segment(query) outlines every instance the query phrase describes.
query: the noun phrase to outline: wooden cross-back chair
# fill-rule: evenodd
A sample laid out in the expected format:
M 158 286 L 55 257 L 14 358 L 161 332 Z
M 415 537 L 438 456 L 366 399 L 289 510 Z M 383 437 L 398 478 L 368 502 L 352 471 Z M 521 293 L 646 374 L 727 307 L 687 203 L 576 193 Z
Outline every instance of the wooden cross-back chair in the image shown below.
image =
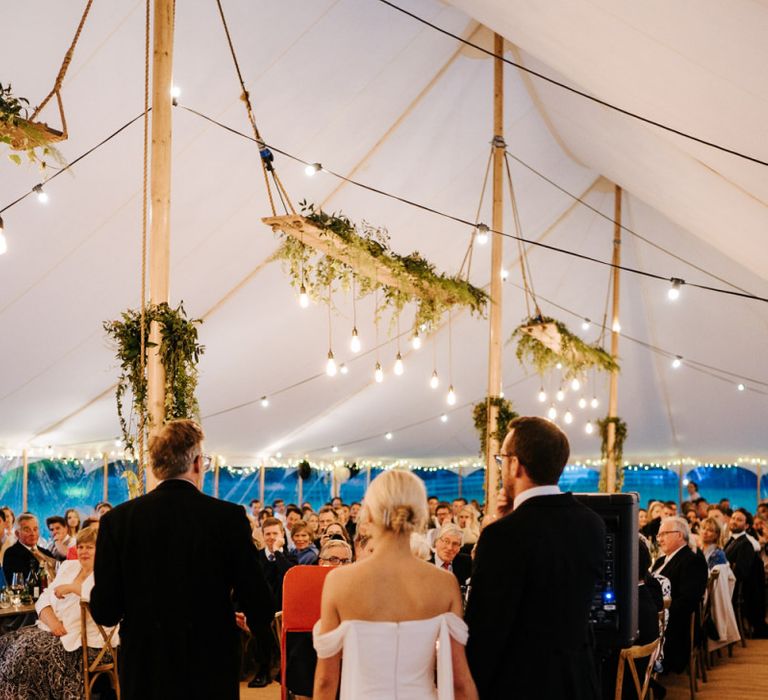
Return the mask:
M 81 600 L 81 631 L 85 700 L 91 700 L 93 686 L 98 677 L 103 674 L 107 675 L 118 699 L 121 698 L 118 673 L 117 647 L 112 645 L 112 640 L 117 628 L 113 628 L 108 635 L 102 625 L 95 623 L 98 630 L 104 642 L 103 646 L 93 661 L 89 661 L 88 651 L 87 620 L 91 616 L 88 601 Z
M 621 700 L 625 673 L 625 667 L 629 668 L 631 678 L 636 691 L 638 700 L 645 700 L 648 696 L 650 681 L 661 646 L 661 637 L 648 644 L 630 647 L 620 650 L 616 681 L 615 700 Z M 641 684 L 636 665 L 636 659 L 649 658 Z

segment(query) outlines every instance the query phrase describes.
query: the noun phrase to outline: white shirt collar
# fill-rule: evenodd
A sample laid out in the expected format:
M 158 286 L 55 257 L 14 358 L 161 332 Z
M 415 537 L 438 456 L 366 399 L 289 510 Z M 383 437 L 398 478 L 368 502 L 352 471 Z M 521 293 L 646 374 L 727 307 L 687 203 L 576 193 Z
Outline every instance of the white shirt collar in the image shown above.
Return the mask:
M 735 533 L 731 532 L 731 536 L 733 539 L 737 539 L 747 534 L 746 531 L 746 530 L 739 533 Z
M 544 485 L 542 486 L 537 486 L 526 490 L 516 496 L 513 503 L 513 509 L 517 510 L 522 503 L 531 498 L 541 496 L 559 495 L 561 491 L 557 485 Z
M 688 545 L 684 542 L 680 547 L 671 554 L 665 556 L 664 562 L 660 568 L 653 573 L 659 574 L 663 570 L 676 554 Z
M 438 556 L 436 552 L 435 552 L 434 556 L 435 560 L 435 565 L 440 568 L 444 567 L 443 566 L 444 560 L 443 560 Z M 447 569 L 452 571 L 452 565 L 453 564 L 449 563 L 449 569 Z

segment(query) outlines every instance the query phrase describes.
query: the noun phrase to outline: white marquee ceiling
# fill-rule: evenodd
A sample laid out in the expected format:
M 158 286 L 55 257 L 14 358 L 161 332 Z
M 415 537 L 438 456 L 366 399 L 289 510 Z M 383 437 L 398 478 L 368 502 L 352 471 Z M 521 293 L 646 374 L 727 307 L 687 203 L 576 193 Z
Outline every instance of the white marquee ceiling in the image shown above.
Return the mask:
M 406 374 L 373 384 L 373 354 L 353 359 L 347 377 L 322 376 L 327 346 L 327 316 L 323 307 L 302 311 L 279 265 L 266 262 L 278 244 L 259 218 L 270 214 L 255 145 L 178 108 L 174 111 L 171 295 L 193 316 L 205 316 L 199 397 L 210 448 L 234 463 L 246 463 L 264 453 L 332 458 L 403 457 L 426 463 L 473 455 L 477 448 L 469 404 L 485 395 L 488 323 L 460 315 L 453 321 L 453 379 L 460 405 L 441 423 L 448 368 L 447 328 L 434 337 L 443 387 L 431 392 L 432 343 L 406 355 Z M 295 0 L 269 4 L 230 0 L 223 3 L 263 135 L 279 148 L 395 194 L 469 220 L 475 214 L 491 137 L 491 60 L 375 0 Z M 3 213 L 9 250 L 0 261 L 0 450 L 58 445 L 81 449 L 108 445 L 119 433 L 112 390 L 118 371 L 100 324 L 139 302 L 141 125 L 139 121 L 49 185 L 50 203 L 41 207 L 32 196 Z M 508 39 L 508 58 L 616 105 L 768 161 L 767 7 L 747 0 L 676 5 L 662 2 L 527 2 L 502 0 L 402 0 L 403 7 L 454 33 L 488 45 L 486 25 Z M 756 295 L 768 296 L 768 168 L 665 133 L 508 67 L 506 74 L 506 138 L 511 153 L 610 217 L 613 211 L 612 182 L 625 188 L 624 224 L 699 270 L 625 233 L 621 261 L 629 267 L 731 289 L 712 274 Z M 622 328 L 621 354 L 620 413 L 629 423 L 628 456 L 727 458 L 766 454 L 768 305 L 686 287 L 679 302 L 668 303 L 665 283 L 624 273 L 621 286 Z M 142 111 L 144 4 L 95 3 L 63 89 L 71 138 L 60 149 L 70 162 Z M 291 195 L 387 227 L 399 253 L 418 249 L 443 270 L 457 271 L 469 239 L 467 228 L 321 174 L 310 181 L 299 165 L 278 155 L 277 165 Z M 246 133 L 249 129 L 215 3 L 178 3 L 174 79 L 182 89 L 181 103 Z M 47 94 L 81 12 L 79 5 L 46 1 L 2 5 L 1 80 L 34 102 Z M 524 236 L 605 260 L 610 258 L 612 225 L 514 161 L 512 167 Z M 539 248 L 529 256 L 542 309 L 579 330 L 579 317 L 602 317 L 609 268 Z M 503 355 L 506 392 L 520 413 L 540 412 L 537 377 L 527 377 L 509 346 Z M 511 273 L 504 292 L 505 335 L 526 314 L 513 242 L 506 241 L 505 264 Z M 0 209 L 40 181 L 37 169 L 0 162 Z M 336 357 L 350 361 L 351 306 L 339 296 L 333 332 Z M 730 373 L 714 377 L 685 365 L 677 370 L 641 342 Z M 569 429 L 575 455 L 597 456 L 600 440 L 583 434 L 584 417 Z M 489 282 L 490 246 L 475 251 L 471 280 L 481 287 Z M 366 301 L 357 309 L 365 350 L 373 346 L 372 306 Z M 380 352 L 388 370 L 396 351 L 394 341 Z M 274 392 L 319 374 L 316 378 L 273 397 Z M 257 402 L 262 395 L 272 396 L 268 410 Z

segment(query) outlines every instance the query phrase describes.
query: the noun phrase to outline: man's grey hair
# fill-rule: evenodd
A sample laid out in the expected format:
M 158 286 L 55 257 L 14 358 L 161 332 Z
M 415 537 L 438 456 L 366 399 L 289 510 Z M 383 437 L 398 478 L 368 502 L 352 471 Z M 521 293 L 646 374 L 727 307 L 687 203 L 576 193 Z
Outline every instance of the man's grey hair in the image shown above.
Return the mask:
M 445 536 L 457 536 L 463 544 L 463 538 L 464 534 L 461 528 L 457 525 L 453 523 L 447 523 L 440 527 L 435 538 L 435 541 Z
M 664 523 L 669 523 L 674 524 L 675 530 L 681 532 L 686 543 L 688 543 L 690 539 L 690 528 L 688 522 L 684 517 L 675 516 L 663 518 L 660 522 L 660 530 Z
M 26 512 L 19 515 L 16 520 L 16 527 L 20 528 L 23 522 L 25 522 L 29 520 L 33 520 L 39 523 L 37 516 L 32 513 Z
M 351 560 L 353 556 L 352 549 L 348 543 L 343 540 L 338 540 L 334 539 L 326 541 L 326 543 L 322 545 L 319 555 L 319 559 L 326 559 L 332 556 L 336 556 L 330 554 L 330 550 L 337 548 L 344 548 L 347 555 Z

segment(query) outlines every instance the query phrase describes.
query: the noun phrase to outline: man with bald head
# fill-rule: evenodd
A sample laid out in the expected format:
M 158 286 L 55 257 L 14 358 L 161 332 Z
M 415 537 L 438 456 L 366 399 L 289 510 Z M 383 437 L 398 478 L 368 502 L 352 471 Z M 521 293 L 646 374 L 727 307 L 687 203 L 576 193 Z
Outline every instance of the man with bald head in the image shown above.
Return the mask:
M 517 700 L 596 700 L 600 697 L 592 654 L 589 614 L 596 583 L 602 573 L 605 531 L 602 519 L 568 493 L 561 493 L 557 485 L 570 453 L 566 435 L 553 423 L 538 417 L 520 417 L 513 420 L 496 460 L 501 466 L 503 487 L 498 498 L 498 508 L 478 540 L 466 617 L 469 628 L 467 657 L 481 700 L 513 697 Z

